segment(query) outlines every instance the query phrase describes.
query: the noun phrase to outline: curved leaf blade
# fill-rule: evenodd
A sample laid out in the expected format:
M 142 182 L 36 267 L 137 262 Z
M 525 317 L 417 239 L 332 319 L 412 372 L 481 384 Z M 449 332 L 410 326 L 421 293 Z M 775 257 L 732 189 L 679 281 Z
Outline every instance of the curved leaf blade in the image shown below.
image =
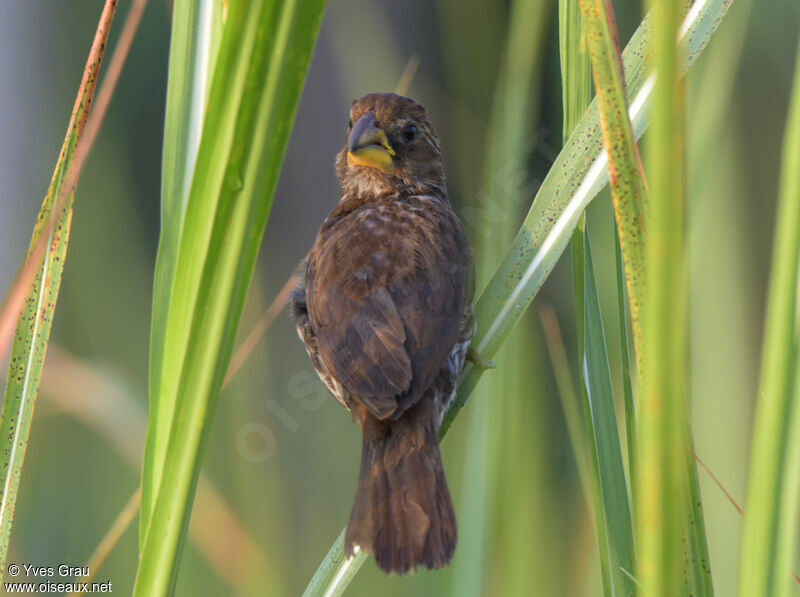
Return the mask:
M 775 235 L 757 407 L 741 547 L 741 567 L 739 579 L 739 596 L 760 594 L 781 597 L 789 594 L 790 577 L 797 541 L 796 531 L 800 493 L 800 379 L 798 373 L 798 360 L 800 345 L 796 300 L 800 246 L 800 141 L 800 47 L 798 47 L 790 112 L 785 134 Z
M 85 129 L 103 56 L 116 6 L 116 0 L 106 0 L 90 51 L 65 138 L 51 183 L 39 214 L 28 254 L 26 267 L 35 264 L 32 287 L 18 319 L 13 342 L 4 401 L 0 418 L 3 448 L 0 461 L 3 483 L 0 505 L 0 579 L 4 570 L 17 494 L 52 322 L 59 293 L 61 278 L 68 245 L 77 170 L 74 164 L 79 142 Z

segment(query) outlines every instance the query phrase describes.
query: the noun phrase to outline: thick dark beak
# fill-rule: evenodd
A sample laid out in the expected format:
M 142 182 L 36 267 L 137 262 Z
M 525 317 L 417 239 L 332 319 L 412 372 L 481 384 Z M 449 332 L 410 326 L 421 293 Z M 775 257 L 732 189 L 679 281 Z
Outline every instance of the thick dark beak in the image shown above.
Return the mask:
M 375 168 L 389 174 L 394 171 L 392 157 L 395 153 L 383 129 L 377 126 L 374 114 L 370 111 L 359 118 L 352 128 L 348 141 L 348 148 L 347 159 L 348 165 L 355 165 Z

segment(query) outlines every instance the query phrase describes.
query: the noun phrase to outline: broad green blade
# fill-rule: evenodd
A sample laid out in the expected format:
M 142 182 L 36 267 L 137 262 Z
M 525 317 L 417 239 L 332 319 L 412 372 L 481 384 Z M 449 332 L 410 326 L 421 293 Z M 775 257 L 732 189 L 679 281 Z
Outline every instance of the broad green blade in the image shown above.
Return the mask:
M 687 520 L 689 509 L 687 455 L 690 449 L 686 410 L 686 339 L 684 218 L 685 204 L 685 93 L 680 78 L 680 53 L 676 38 L 681 25 L 682 3 L 675 0 L 657 1 L 654 11 L 654 51 L 658 77 L 655 83 L 652 131 L 648 141 L 648 174 L 650 178 L 651 203 L 647 219 L 647 291 L 642 313 L 646 343 L 640 349 L 643 386 L 643 404 L 640 416 L 641 468 L 636 496 L 637 542 L 639 561 L 639 578 L 646 596 L 673 596 L 684 592 Z
M 579 218 L 585 208 L 609 180 L 596 107 L 593 103 L 560 153 L 537 194 L 530 211 L 498 270 L 481 295 L 477 304 L 478 330 L 472 342 L 484 358 L 491 358 L 516 324 L 551 271 L 569 241 Z M 635 32 L 623 55 L 631 120 L 636 136 L 641 136 L 648 122 L 648 112 L 655 76 L 648 72 L 650 61 L 651 22 L 649 16 Z M 696 4 L 697 10 L 690 10 L 682 26 L 680 38 L 683 52 L 682 72 L 686 71 L 705 47 L 727 11 L 730 0 L 710 0 Z M 365 561 L 362 552 L 349 561 L 341 556 L 341 543 L 336 543 L 329 552 L 323 564 L 338 563 L 333 574 L 315 574 L 304 595 L 342 594 L 329 591 L 343 591 L 354 574 L 351 569 L 360 566 Z M 442 438 L 482 375 L 482 371 L 468 364 L 461 378 L 457 395 L 444 417 L 440 433 Z
M 69 239 L 74 193 L 69 176 L 79 141 L 85 127 L 113 17 L 116 9 L 116 0 L 107 0 L 100 18 L 66 134 L 52 180 L 38 217 L 28 255 L 28 261 L 42 255 L 41 264 L 37 266 L 32 288 L 18 319 L 12 347 L 5 396 L 0 419 L 0 429 L 3 455 L 0 462 L 3 480 L 2 497 L 0 501 L 0 579 L 4 570 L 16 501 L 35 404 L 58 296 Z
M 161 199 L 161 226 L 154 278 L 150 355 L 150 426 L 157 431 L 148 434 L 142 475 L 149 480 L 143 486 L 140 514 L 140 549 L 143 542 L 152 506 L 155 488 L 154 477 L 161 472 L 157 463 L 163 462 L 175 403 L 153 399 L 161 385 L 165 361 L 166 326 L 184 217 L 200 138 L 210 79 L 218 50 L 222 19 L 212 8 L 213 0 L 175 0 L 171 36 L 162 164 Z M 177 357 L 179 352 L 173 345 L 172 354 Z
M 155 281 L 171 288 L 155 288 L 156 300 L 168 301 L 158 328 L 154 322 L 153 339 L 156 379 L 150 390 L 154 416 L 150 422 L 143 480 L 143 501 L 148 495 L 149 512 L 143 512 L 144 537 L 134 593 L 138 595 L 163 595 L 173 590 L 201 461 L 246 293 L 269 212 L 294 115 L 324 7 L 324 0 L 297 0 L 280 3 L 229 1 L 203 117 L 202 131 L 182 221 L 166 227 L 160 241 L 173 265 L 163 267 L 172 277 Z M 167 134 L 187 134 L 187 127 L 168 128 Z M 174 71 L 169 77 L 184 77 L 183 71 Z M 178 234 L 177 240 L 166 236 Z
M 741 566 L 739 578 L 739 596 L 744 597 L 752 595 L 766 595 L 782 597 L 790 594 L 791 573 L 797 546 L 797 522 L 800 475 L 800 382 L 798 362 L 800 336 L 796 309 L 798 274 L 798 255 L 800 251 L 800 115 L 800 47 L 795 66 L 794 83 L 789 115 L 785 131 L 779 194 L 759 389 L 743 529 L 741 540 Z

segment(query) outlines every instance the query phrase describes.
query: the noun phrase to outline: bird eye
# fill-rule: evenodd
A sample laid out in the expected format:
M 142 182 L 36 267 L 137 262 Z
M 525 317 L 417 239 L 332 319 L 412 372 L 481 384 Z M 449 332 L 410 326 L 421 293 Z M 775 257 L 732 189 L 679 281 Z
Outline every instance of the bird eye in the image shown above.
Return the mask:
M 411 124 L 404 128 L 402 132 L 403 138 L 406 142 L 412 142 L 415 138 L 417 133 L 417 129 L 415 125 Z

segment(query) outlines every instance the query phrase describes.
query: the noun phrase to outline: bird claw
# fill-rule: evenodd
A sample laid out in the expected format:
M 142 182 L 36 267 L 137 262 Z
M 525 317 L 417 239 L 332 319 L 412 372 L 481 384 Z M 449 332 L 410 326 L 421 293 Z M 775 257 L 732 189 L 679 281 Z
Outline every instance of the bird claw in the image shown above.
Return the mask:
M 483 359 L 476 349 L 470 346 L 467 351 L 466 355 L 466 359 L 472 363 L 476 368 L 482 371 L 490 369 L 494 369 L 496 366 L 494 362 L 487 359 Z

